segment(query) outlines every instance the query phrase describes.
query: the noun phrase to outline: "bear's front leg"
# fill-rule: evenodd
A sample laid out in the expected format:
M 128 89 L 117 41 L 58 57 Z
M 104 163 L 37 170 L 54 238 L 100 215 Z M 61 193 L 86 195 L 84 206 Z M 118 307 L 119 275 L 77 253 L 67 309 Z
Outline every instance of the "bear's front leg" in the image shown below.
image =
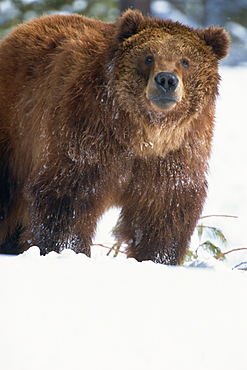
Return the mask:
M 23 244 L 28 243 L 29 246 L 34 245 L 38 246 L 42 255 L 44 255 L 52 251 L 59 252 L 66 248 L 72 249 L 77 253 L 83 253 L 90 257 L 90 248 L 97 223 L 97 215 L 82 201 L 77 199 L 77 205 L 75 206 L 71 200 L 67 198 L 53 198 L 47 193 L 45 203 L 42 207 L 35 202 L 28 207 L 28 217 L 30 221 L 25 228 L 21 237 Z M 78 210 L 77 206 L 81 206 Z
M 122 211 L 115 232 L 116 237 L 123 242 L 127 242 L 127 256 L 132 257 L 140 261 L 147 260 L 151 260 L 157 263 L 172 265 L 180 264 L 183 262 L 190 240 L 198 219 L 201 213 L 206 193 L 206 182 L 202 173 L 195 173 L 185 174 L 183 165 L 174 166 L 171 169 L 171 164 L 161 160 L 153 161 L 151 159 L 149 163 L 139 160 L 136 164 L 135 170 L 132 181 L 122 200 Z
M 115 234 L 118 239 L 127 243 L 127 258 L 134 258 L 138 261 L 150 260 L 156 263 L 171 265 L 177 265 L 183 262 L 188 245 L 190 234 L 183 226 L 183 230 L 176 227 L 172 219 L 174 215 L 168 214 L 165 209 L 157 213 L 157 210 L 151 209 L 148 205 L 141 210 L 137 210 L 138 205 L 135 203 L 127 210 L 124 206 L 117 225 Z M 156 215 L 153 218 L 151 215 L 152 213 Z
M 25 191 L 28 206 L 26 214 L 26 224 L 21 239 L 23 244 L 36 245 L 40 248 L 42 256 L 51 251 L 59 252 L 67 247 L 78 253 L 83 253 L 90 256 L 90 248 L 95 231 L 98 219 L 105 209 L 105 195 L 104 191 L 105 187 L 101 190 L 101 183 L 95 175 L 96 170 L 88 170 L 88 174 L 85 170 L 82 176 L 75 172 L 69 175 L 57 176 L 53 178 L 48 177 L 51 171 L 44 172 L 34 179 L 30 179 L 29 183 Z M 90 184 L 88 179 L 95 182 Z

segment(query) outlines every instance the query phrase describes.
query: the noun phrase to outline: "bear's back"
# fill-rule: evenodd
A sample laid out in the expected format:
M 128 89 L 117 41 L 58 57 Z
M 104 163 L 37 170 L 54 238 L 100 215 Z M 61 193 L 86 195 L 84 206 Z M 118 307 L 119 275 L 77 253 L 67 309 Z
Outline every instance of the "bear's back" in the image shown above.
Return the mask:
M 8 141 L 9 129 L 11 132 L 12 141 L 16 135 L 16 141 L 20 141 L 18 137 L 12 130 L 9 124 L 13 120 L 14 114 L 23 117 L 28 113 L 33 102 L 39 102 L 40 107 L 45 104 L 44 99 L 47 92 L 51 91 L 55 84 L 57 87 L 62 80 L 64 74 L 68 74 L 71 68 L 72 58 L 70 51 L 77 43 L 77 49 L 81 52 L 74 57 L 80 59 L 89 52 L 87 46 L 90 39 L 92 40 L 90 47 L 94 51 L 94 41 L 111 36 L 115 23 L 107 23 L 77 15 L 52 15 L 35 19 L 21 25 L 15 29 L 0 42 L 0 143 Z M 52 80 L 50 75 L 52 70 L 54 74 L 61 75 L 57 80 Z M 22 114 L 19 109 L 20 101 L 22 105 Z M 42 96 L 42 90 L 47 91 Z M 50 94 L 54 96 L 54 92 Z
M 28 63 L 30 68 L 30 63 L 37 65 L 43 60 L 46 54 L 55 53 L 57 52 L 57 48 L 67 41 L 72 40 L 82 40 L 90 35 L 96 37 L 100 37 L 109 35 L 114 27 L 114 23 L 104 23 L 100 21 L 88 18 L 78 15 L 55 15 L 51 16 L 45 16 L 28 22 L 18 27 L 0 42 L 0 67 L 1 71 L 11 72 Z M 4 76 L 3 72 L 0 76 Z

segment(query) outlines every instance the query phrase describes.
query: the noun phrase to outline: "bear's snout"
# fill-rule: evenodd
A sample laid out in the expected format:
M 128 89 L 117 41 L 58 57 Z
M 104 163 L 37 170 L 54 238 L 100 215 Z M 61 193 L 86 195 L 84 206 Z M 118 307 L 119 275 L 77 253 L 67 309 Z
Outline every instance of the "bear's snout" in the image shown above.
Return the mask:
M 159 72 L 154 78 L 155 83 L 158 89 L 165 93 L 165 94 L 174 92 L 178 85 L 179 81 L 177 77 L 174 73 L 163 72 Z
M 182 93 L 183 89 L 182 86 L 182 82 L 176 74 L 171 72 L 162 72 L 157 73 L 149 78 L 149 81 L 146 90 L 146 96 L 153 106 L 157 109 L 165 110 L 171 108 L 182 99 Z

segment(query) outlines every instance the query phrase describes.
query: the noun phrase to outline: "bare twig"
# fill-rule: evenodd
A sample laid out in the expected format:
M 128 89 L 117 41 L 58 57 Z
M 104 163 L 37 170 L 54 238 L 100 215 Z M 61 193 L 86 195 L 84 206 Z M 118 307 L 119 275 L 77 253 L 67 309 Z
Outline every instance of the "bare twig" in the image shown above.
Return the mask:
M 208 218 L 213 217 L 223 217 L 234 218 L 238 218 L 238 216 L 226 215 L 208 215 L 200 217 L 200 219 Z
M 223 252 L 219 254 L 216 256 L 214 257 L 217 259 L 219 259 L 230 253 L 243 250 L 247 250 L 247 248 L 245 247 L 241 248 L 239 248 L 233 249 L 223 253 Z
M 247 261 L 243 261 L 245 262 L 242 262 L 236 265 L 233 269 L 237 269 L 246 271 L 246 268 L 239 268 L 240 266 L 245 265 L 247 266 Z
M 119 250 L 121 249 L 116 249 L 114 246 L 110 247 L 106 246 L 102 244 L 96 243 L 98 244 L 92 244 L 92 246 L 98 246 L 109 249 L 111 251 L 113 251 L 117 253 L 119 252 L 125 254 L 127 253 L 124 251 Z

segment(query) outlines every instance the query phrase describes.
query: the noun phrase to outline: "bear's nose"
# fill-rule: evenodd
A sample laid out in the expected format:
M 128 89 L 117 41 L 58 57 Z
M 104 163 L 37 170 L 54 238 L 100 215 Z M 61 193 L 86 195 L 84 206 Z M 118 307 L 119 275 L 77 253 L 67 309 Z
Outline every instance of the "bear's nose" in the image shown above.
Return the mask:
M 178 85 L 179 80 L 175 74 L 167 72 L 159 72 L 154 78 L 155 82 L 158 87 L 160 87 L 166 91 L 164 92 L 173 92 L 176 88 Z

